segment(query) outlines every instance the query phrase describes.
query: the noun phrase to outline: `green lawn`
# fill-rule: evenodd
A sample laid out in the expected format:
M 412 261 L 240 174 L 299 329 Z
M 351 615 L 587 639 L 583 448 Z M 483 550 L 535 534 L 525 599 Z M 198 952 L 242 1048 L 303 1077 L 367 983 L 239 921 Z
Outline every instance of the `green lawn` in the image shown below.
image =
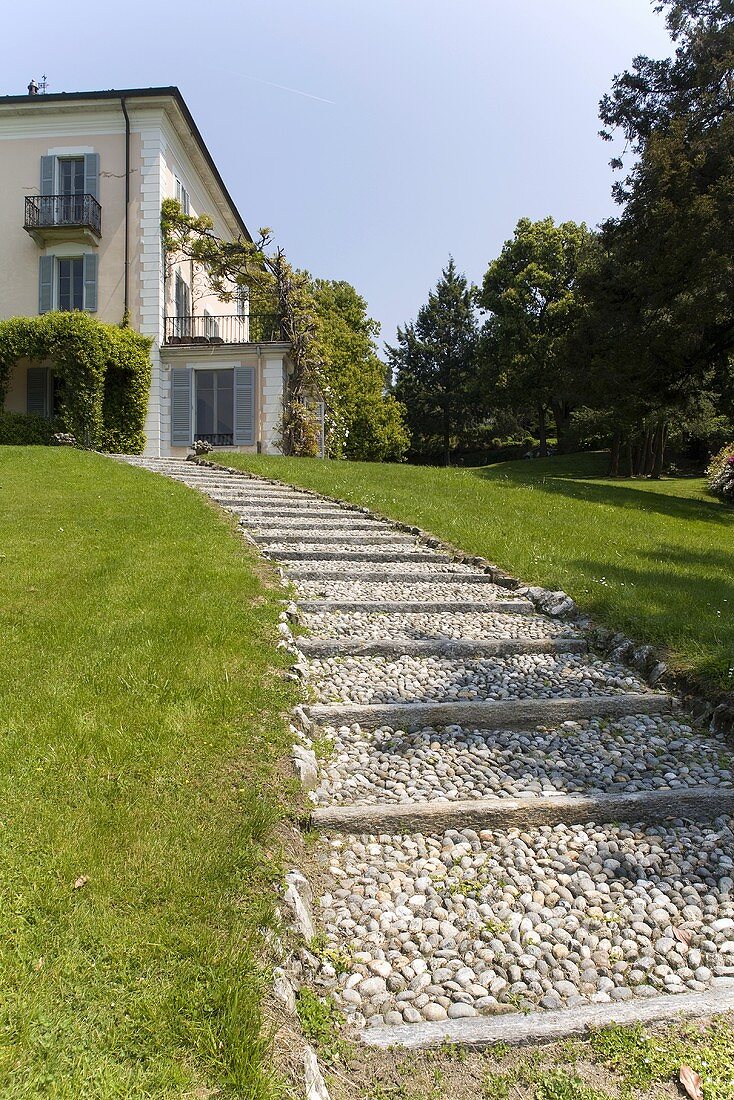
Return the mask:
M 280 869 L 270 829 L 296 791 L 276 771 L 288 745 L 286 715 L 295 698 L 280 672 L 287 660 L 275 649 L 279 589 L 227 519 L 186 487 L 98 456 L 66 449 L 0 448 L 0 616 L 3 642 L 0 665 L 0 1089 L 1 1098 L 82 1098 L 242 1097 L 260 1100 L 271 1095 L 267 1035 L 261 1031 L 262 931 L 274 923 L 271 883 Z
M 393 518 L 421 526 L 474 554 L 481 554 L 528 582 L 566 590 L 599 621 L 669 650 L 673 664 L 713 688 L 734 688 L 734 511 L 706 495 L 701 479 L 683 479 L 649 482 L 605 479 L 605 456 L 592 454 L 533 461 L 520 461 L 473 469 L 451 469 L 218 454 L 219 461 L 368 506 Z

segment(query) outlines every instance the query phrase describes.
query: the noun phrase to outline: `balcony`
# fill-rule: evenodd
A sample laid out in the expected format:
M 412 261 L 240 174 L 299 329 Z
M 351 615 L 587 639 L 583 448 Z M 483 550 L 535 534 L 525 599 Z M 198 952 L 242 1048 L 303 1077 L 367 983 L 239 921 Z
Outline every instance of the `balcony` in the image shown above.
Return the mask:
M 25 200 L 25 229 L 38 244 L 42 247 L 51 242 L 66 241 L 86 241 L 96 246 L 101 234 L 101 206 L 95 197 L 90 194 L 60 195 L 28 196 Z
M 204 314 L 164 318 L 164 346 L 186 345 L 191 346 L 209 346 L 254 343 L 279 342 L 283 340 L 280 320 L 276 314 L 252 314 L 248 316 L 233 315 L 225 316 L 212 316 Z

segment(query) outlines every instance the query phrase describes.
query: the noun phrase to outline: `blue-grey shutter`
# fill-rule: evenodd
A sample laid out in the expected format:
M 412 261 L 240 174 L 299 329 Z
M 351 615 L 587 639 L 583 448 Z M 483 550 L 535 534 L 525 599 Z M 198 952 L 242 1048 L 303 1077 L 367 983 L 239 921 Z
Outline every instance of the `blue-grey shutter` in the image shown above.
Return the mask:
M 48 406 L 47 402 L 49 386 L 48 369 L 41 367 L 34 367 L 27 370 L 27 413 L 46 417 L 48 413 Z
M 171 444 L 175 446 L 190 446 L 192 442 L 192 425 L 191 421 L 192 401 L 192 370 L 187 367 L 172 367 L 171 372 Z
M 83 258 L 84 264 L 83 268 L 84 288 L 84 310 L 88 312 L 96 312 L 97 308 L 97 285 L 98 257 L 96 253 L 85 253 Z
M 84 193 L 92 195 L 95 199 L 99 200 L 99 153 L 84 154 Z
M 234 368 L 234 445 L 253 445 L 255 441 L 255 368 L 250 366 L 239 366 Z
M 54 194 L 54 179 L 55 157 L 51 156 L 41 156 L 40 161 L 40 195 L 47 196 Z
M 51 311 L 53 308 L 53 288 L 55 265 L 55 255 L 44 255 L 39 258 L 39 314 Z

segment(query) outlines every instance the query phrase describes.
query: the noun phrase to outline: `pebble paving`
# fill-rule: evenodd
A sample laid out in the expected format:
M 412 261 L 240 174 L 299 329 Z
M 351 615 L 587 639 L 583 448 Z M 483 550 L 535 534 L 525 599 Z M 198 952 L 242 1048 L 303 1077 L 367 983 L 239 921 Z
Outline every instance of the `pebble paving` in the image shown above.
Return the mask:
M 718 975 L 734 973 L 734 835 L 730 816 L 699 823 L 677 818 L 656 826 L 636 823 L 565 825 L 478 831 L 468 828 L 404 835 L 334 836 L 322 839 L 317 850 L 320 890 L 314 909 L 320 934 L 304 955 L 316 987 L 330 992 L 356 1027 L 436 1022 L 511 1012 L 619 1002 L 669 993 L 674 1014 L 676 993 L 706 991 Z M 696 729 L 681 715 L 581 721 L 520 731 L 439 727 L 408 734 L 396 725 L 370 730 L 338 721 L 314 733 L 325 750 L 311 801 L 319 806 L 421 803 L 471 799 L 733 787 L 734 762 L 725 742 Z M 224 502 L 252 532 L 268 533 L 266 552 L 277 561 L 279 553 L 327 549 L 345 554 L 343 561 L 282 560 L 286 579 L 292 570 L 297 601 L 325 599 L 374 604 L 368 611 L 310 610 L 301 619 L 314 638 L 358 643 L 371 640 L 549 640 L 575 636 L 573 627 L 529 609 L 527 597 L 496 585 L 466 583 L 475 568 L 449 562 L 438 552 L 423 562 L 390 561 L 390 553 L 412 548 L 430 554 L 426 546 L 385 522 L 279 486 L 173 460 L 131 459 L 134 463 L 184 481 Z M 373 704 L 498 699 L 590 698 L 650 690 L 626 667 L 588 653 L 522 653 L 493 658 L 341 656 L 299 660 L 313 699 Z M 379 611 L 381 602 L 472 605 L 469 610 L 401 613 Z M 514 598 L 523 614 L 484 606 Z M 365 532 L 385 538 L 378 546 L 359 542 Z M 377 549 L 385 562 L 363 560 Z M 319 545 L 320 532 L 340 541 Z

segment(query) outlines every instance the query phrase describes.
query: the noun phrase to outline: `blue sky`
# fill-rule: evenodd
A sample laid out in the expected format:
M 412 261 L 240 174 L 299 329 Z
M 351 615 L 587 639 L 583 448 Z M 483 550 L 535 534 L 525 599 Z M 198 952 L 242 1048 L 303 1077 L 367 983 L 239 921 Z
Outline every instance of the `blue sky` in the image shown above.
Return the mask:
M 396 325 L 413 318 L 450 254 L 474 282 L 479 280 L 520 217 L 570 219 L 596 224 L 612 211 L 610 149 L 598 137 L 597 103 L 615 73 L 628 66 L 635 53 L 663 56 L 671 49 L 663 21 L 647 0 L 275 0 L 161 4 L 146 0 L 126 0 L 125 6 L 93 7 L 88 2 L 40 0 L 29 8 L 16 3 L 5 8 L 0 49 L 0 93 L 23 93 L 30 78 L 48 75 L 50 92 L 178 84 L 249 227 L 272 226 L 293 262 L 323 277 L 348 279 L 364 294 L 388 341 L 394 340 Z

